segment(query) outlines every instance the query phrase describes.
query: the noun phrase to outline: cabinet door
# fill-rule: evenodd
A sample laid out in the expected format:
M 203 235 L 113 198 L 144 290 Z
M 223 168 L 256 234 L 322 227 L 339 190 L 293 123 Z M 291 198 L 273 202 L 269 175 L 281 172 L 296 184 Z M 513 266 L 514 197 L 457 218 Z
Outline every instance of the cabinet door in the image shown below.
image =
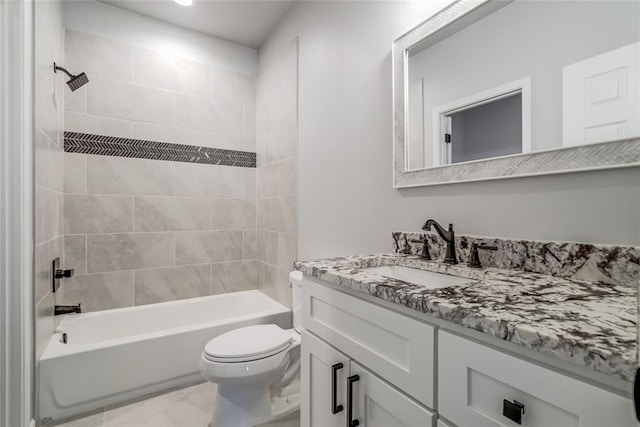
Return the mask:
M 349 358 L 312 334 L 303 329 L 301 348 L 301 427 L 344 427 L 346 423 L 346 379 L 349 374 Z
M 425 408 L 406 395 L 382 380 L 355 362 L 351 361 L 350 376 L 358 375 L 358 380 L 353 383 L 353 420 L 357 419 L 360 427 L 433 427 L 436 418 L 435 414 Z
M 637 426 L 631 400 L 608 391 L 580 381 L 494 349 L 448 333 L 439 332 L 438 383 L 439 413 L 460 427 L 494 427 L 505 426 L 544 427 L 554 426 L 565 427 L 622 427 Z M 521 404 L 521 408 L 514 410 L 514 403 Z M 514 419 L 521 418 L 518 424 Z

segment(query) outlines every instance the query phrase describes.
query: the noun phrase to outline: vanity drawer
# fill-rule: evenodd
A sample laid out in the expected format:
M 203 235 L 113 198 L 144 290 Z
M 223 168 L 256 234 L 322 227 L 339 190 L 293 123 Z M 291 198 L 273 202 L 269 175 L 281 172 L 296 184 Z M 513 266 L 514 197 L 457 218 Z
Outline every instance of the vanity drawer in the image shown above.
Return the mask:
M 635 426 L 633 402 L 629 399 L 515 357 L 446 332 L 440 332 L 438 340 L 438 381 L 439 413 L 460 427 L 515 426 L 519 424 L 503 415 L 505 400 L 508 409 L 516 409 L 510 403 L 519 402 L 525 406 L 521 421 L 523 426 L 596 427 L 608 426 L 612 427 Z
M 434 382 L 434 327 L 384 308 L 311 281 L 305 280 L 302 289 L 303 303 L 303 326 L 370 369 L 383 378 L 427 406 L 433 408 L 435 387 Z

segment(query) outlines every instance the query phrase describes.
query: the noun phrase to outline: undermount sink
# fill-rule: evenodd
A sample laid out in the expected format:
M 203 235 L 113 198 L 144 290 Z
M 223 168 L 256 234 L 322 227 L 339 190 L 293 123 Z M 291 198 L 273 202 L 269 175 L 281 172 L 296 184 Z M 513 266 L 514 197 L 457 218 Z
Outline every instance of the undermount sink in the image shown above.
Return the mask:
M 363 268 L 366 272 L 388 277 L 412 283 L 433 289 L 454 286 L 469 283 L 472 279 L 454 276 L 395 265 L 382 266 Z

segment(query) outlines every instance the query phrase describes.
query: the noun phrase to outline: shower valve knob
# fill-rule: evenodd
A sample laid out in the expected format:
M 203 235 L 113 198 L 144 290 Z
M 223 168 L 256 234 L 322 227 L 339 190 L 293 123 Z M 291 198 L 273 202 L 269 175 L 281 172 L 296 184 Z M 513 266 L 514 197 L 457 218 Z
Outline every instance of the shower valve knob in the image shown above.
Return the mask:
M 73 276 L 74 274 L 74 269 L 63 269 L 65 270 L 60 269 L 55 271 L 55 278 L 58 279 L 65 278 L 69 278 Z

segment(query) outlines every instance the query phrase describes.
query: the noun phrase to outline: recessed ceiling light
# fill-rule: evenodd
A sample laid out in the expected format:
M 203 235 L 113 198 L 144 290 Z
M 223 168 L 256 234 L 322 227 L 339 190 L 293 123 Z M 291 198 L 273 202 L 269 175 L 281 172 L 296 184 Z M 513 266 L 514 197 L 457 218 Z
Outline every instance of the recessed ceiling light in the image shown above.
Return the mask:
M 194 1 L 195 0 L 174 0 L 176 3 L 182 6 L 189 6 L 193 5 Z

